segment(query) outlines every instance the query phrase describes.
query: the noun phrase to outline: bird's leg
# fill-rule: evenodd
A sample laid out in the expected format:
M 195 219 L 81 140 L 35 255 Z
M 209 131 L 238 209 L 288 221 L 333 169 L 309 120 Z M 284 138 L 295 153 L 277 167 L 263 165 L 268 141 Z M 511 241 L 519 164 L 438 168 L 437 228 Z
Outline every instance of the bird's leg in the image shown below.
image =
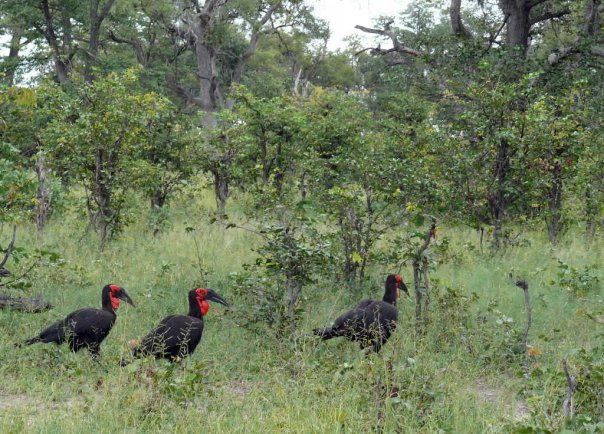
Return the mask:
M 95 345 L 91 346 L 89 346 L 89 352 L 92 358 L 95 362 L 99 362 L 100 360 L 100 350 L 99 346 Z

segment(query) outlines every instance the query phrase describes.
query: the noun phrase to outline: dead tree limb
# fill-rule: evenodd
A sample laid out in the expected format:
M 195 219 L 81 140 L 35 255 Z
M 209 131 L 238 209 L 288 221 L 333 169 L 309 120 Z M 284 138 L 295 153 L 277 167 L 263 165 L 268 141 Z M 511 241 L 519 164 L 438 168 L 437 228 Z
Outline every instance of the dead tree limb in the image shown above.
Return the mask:
M 5 295 L 0 295 L 0 308 L 4 308 L 31 313 L 41 312 L 53 308 L 52 304 L 39 295 L 33 298 L 14 297 Z
M 4 252 L 4 256 L 0 263 L 0 277 L 6 277 L 12 274 L 7 270 L 4 267 L 10 257 L 14 248 L 14 244 L 16 240 L 16 226 L 13 226 L 13 232 L 11 241 Z
M 566 359 L 562 359 L 562 366 L 566 377 L 567 383 L 567 391 L 566 396 L 563 402 L 563 412 L 566 417 L 572 417 L 574 414 L 573 396 L 578 386 L 578 382 L 576 378 L 570 374 L 567 363 Z
M 364 27 L 366 26 L 356 25 L 355 28 L 362 31 L 366 33 L 370 33 L 379 35 L 387 37 L 392 41 L 393 45 L 393 49 L 383 49 L 379 46 L 370 50 L 372 54 L 380 54 L 382 55 L 390 53 L 394 53 L 407 54 L 416 57 L 420 56 L 424 53 L 406 46 L 400 42 L 396 34 L 390 29 L 388 24 L 384 29 L 379 29 Z
M 518 280 L 515 285 L 519 287 L 524 291 L 524 301 L 525 309 L 527 320 L 525 328 L 523 335 L 523 345 L 526 353 L 529 347 L 528 342 L 528 336 L 532 323 L 532 308 L 530 298 L 528 283 L 524 280 Z

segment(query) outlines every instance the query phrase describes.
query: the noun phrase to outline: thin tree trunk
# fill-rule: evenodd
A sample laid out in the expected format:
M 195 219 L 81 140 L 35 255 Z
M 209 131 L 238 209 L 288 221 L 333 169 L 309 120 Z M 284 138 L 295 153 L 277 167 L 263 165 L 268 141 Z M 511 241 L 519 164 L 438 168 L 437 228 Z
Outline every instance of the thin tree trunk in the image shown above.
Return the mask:
M 586 187 L 585 194 L 585 234 L 588 241 L 590 241 L 594 239 L 596 232 L 597 221 L 598 205 L 597 201 L 594 194 L 594 188 L 592 184 L 588 183 Z
M 415 320 L 416 332 L 419 336 L 423 331 L 422 322 L 422 303 L 421 282 L 419 265 L 419 261 L 414 260 L 412 265 L 413 269 L 414 286 L 415 298 Z
M 552 184 L 549 189 L 548 194 L 548 214 L 546 218 L 549 239 L 552 244 L 557 244 L 559 235 L 562 228 L 562 214 L 561 216 L 562 198 L 563 183 L 562 174 L 562 167 L 558 162 L 555 166 L 553 174 Z
M 295 331 L 295 308 L 299 298 L 302 290 L 302 286 L 298 280 L 294 278 L 287 277 L 286 281 L 287 297 L 287 315 L 291 331 Z
M 36 206 L 36 224 L 38 233 L 42 233 L 50 216 L 51 210 L 51 190 L 48 178 L 50 171 L 47 166 L 44 153 L 40 152 L 37 159 L 35 168 L 37 176 L 38 184 L 36 197 L 37 201 Z
M 108 0 L 101 6 L 99 0 L 90 0 L 89 18 L 90 24 L 89 40 L 87 58 L 85 69 L 85 81 L 90 82 L 94 81 L 93 66 L 97 60 L 100 44 L 100 33 L 102 24 L 109 12 L 115 0 Z
M 53 19 L 48 0 L 41 0 L 41 7 L 44 17 L 45 28 L 38 28 L 44 36 L 51 49 L 52 56 L 54 64 L 57 81 L 62 85 L 68 84 L 69 79 L 69 75 L 71 71 L 71 53 L 67 53 L 66 51 L 70 51 L 70 45 L 66 45 L 66 41 L 72 36 L 68 33 L 68 29 L 63 29 L 63 47 L 61 48 L 54 26 Z
M 150 199 L 150 205 L 152 210 L 154 210 L 159 209 L 164 207 L 166 200 L 166 194 L 164 190 L 160 188 L 158 188 L 152 195 Z
M 228 177 L 218 169 L 212 171 L 214 178 L 214 187 L 215 195 L 217 206 L 217 211 L 218 217 L 222 219 L 226 214 L 226 205 L 229 195 L 229 188 Z
M 509 148 L 508 142 L 503 138 L 499 143 L 493 174 L 495 182 L 495 191 L 490 194 L 489 203 L 494 224 L 492 247 L 496 250 L 500 248 L 503 229 L 503 221 L 505 214 L 507 204 L 506 189 L 507 180 L 510 163 Z
M 431 299 L 430 289 L 429 270 L 428 271 L 429 265 L 427 260 L 424 256 L 424 260 L 422 262 L 422 270 L 424 286 L 424 296 L 423 317 L 423 321 L 425 326 L 427 326 L 429 322 L 429 310 Z
M 100 237 L 100 249 L 103 250 L 110 235 L 110 227 L 112 220 L 112 214 L 111 205 L 112 193 L 110 187 L 110 182 L 107 178 L 107 170 L 105 158 L 105 151 L 102 149 L 97 149 L 95 161 L 95 173 L 94 200 L 98 208 L 94 216 L 94 222 Z

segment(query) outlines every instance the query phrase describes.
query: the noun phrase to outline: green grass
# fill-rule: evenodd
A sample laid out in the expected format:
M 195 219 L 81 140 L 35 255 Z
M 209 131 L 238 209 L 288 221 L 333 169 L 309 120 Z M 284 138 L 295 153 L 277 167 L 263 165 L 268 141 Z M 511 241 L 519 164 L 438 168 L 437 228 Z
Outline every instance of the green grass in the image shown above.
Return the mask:
M 186 311 L 186 291 L 200 282 L 199 261 L 208 274 L 206 283 L 237 305 L 228 275 L 253 259 L 252 248 L 257 241 L 253 234 L 203 223 L 213 205 L 208 194 L 184 198 L 172 206 L 171 228 L 156 239 L 150 235 L 146 213 L 141 213 L 117 241 L 100 254 L 92 236 L 81 239 L 85 224 L 72 214 L 55 215 L 43 239 L 38 241 L 31 227 L 19 229 L 19 242 L 30 247 L 40 245 L 60 253 L 66 261 L 62 266 L 38 267 L 32 277 L 32 293 L 43 293 L 56 307 L 52 310 L 34 315 L 0 310 L 0 432 L 355 432 L 368 432 L 380 426 L 386 432 L 506 432 L 538 416 L 528 414 L 539 407 L 524 401 L 520 359 L 504 359 L 505 332 L 496 322 L 496 315 L 487 311 L 487 305 L 494 300 L 499 311 L 514 319 L 514 327 L 521 329 L 524 323 L 522 291 L 509 282 L 509 271 L 530 281 L 535 318 L 529 341 L 542 352 L 531 365 L 554 368 L 576 348 L 596 346 L 603 327 L 581 313 L 602 308 L 602 287 L 581 300 L 548 283 L 556 277 L 557 257 L 576 267 L 604 263 L 602 241 L 587 248 L 580 237 L 569 237 L 554 250 L 540 234 L 529 234 L 530 246 L 514 248 L 496 257 L 467 248 L 479 241 L 473 232 L 460 229 L 441 230 L 439 235 L 451 238 L 455 260 L 439 265 L 432 276 L 440 285 L 461 288 L 463 295 L 478 294 L 477 302 L 464 302 L 470 327 L 463 330 L 435 301 L 431 328 L 423 340 L 413 335 L 413 300 L 406 300 L 400 305 L 401 320 L 398 330 L 379 355 L 364 356 L 354 344 L 339 339 L 323 343 L 304 336 L 292 343 L 259 336 L 239 327 L 234 313 L 214 304 L 208 314 L 202 344 L 183 367 L 146 359 L 121 369 L 117 362 L 128 350 L 127 341 L 141 337 L 166 314 Z M 135 309 L 122 305 L 114 328 L 102 347 L 102 362 L 94 363 L 85 352 L 73 355 L 65 348 L 41 344 L 16 350 L 12 345 L 78 307 L 100 305 L 100 288 L 109 281 L 124 286 L 138 305 Z M 325 279 L 317 288 L 305 288 L 301 334 L 327 323 L 357 300 L 344 285 Z M 559 387 L 543 385 L 544 396 L 554 404 L 561 400 Z M 401 398 L 383 399 L 384 384 L 400 387 Z M 376 283 L 364 296 L 381 297 L 381 284 Z M 370 271 L 374 282 L 382 281 L 383 267 Z M 411 279 L 410 268 L 402 272 L 408 283 Z M 196 232 L 186 233 L 186 226 L 196 226 Z M 601 266 L 595 271 L 604 282 Z M 199 247 L 199 260 L 194 239 Z

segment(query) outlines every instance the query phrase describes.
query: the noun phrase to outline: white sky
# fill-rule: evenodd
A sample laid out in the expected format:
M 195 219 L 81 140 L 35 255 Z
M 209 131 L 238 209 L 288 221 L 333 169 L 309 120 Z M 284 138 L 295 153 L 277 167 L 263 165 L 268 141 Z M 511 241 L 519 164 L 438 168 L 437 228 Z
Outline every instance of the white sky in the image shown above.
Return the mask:
M 347 36 L 352 35 L 357 35 L 368 39 L 372 38 L 355 29 L 354 26 L 358 24 L 367 26 L 371 26 L 374 19 L 384 15 L 389 16 L 396 16 L 405 9 L 411 0 L 307 0 L 307 4 L 314 7 L 316 16 L 328 21 L 331 32 L 331 37 L 328 43 L 328 48 L 332 50 L 339 48 L 344 48 L 346 44 L 343 39 Z

